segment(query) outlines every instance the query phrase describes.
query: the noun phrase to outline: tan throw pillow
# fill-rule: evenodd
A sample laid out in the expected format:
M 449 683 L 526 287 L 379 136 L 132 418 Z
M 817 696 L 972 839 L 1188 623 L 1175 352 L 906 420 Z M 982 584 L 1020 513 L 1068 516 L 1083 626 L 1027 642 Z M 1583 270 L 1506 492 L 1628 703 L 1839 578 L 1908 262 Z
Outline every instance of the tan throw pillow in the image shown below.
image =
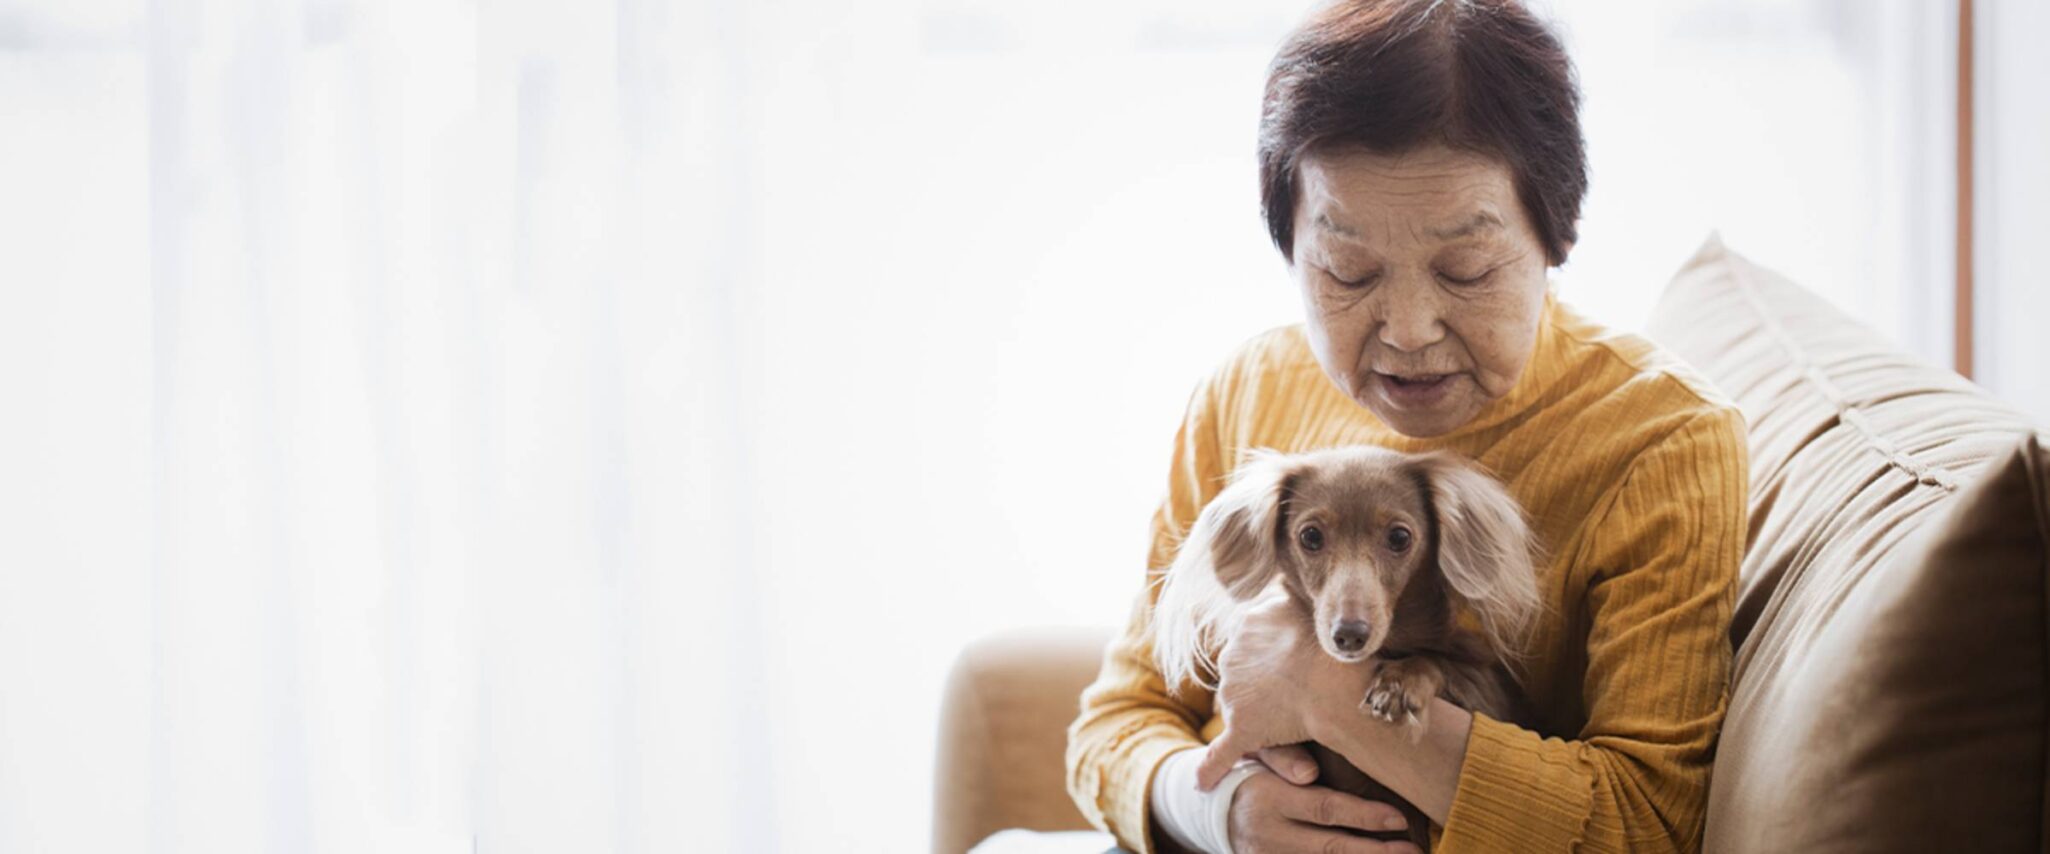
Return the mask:
M 1711 852 L 2001 850 L 2042 850 L 2045 836 L 2046 704 L 2050 704 L 2050 601 L 2045 554 L 2050 538 L 2050 461 L 2028 420 L 1955 374 L 1917 363 L 1810 293 L 1711 241 L 1669 286 L 1647 332 L 1737 399 L 1747 418 L 1752 452 L 1751 528 L 1732 633 L 1738 652 L 1730 705 L 1713 772 L 1705 846 Z
M 1751 640 L 1775 646 L 1774 655 L 1753 659 L 1724 733 L 1712 782 L 1706 846 L 1709 851 L 1880 852 L 1884 851 L 2041 851 L 2044 830 L 2046 699 L 2046 549 L 2050 539 L 2050 454 L 2031 436 L 1960 494 L 1891 558 L 1811 567 L 1786 608 Z

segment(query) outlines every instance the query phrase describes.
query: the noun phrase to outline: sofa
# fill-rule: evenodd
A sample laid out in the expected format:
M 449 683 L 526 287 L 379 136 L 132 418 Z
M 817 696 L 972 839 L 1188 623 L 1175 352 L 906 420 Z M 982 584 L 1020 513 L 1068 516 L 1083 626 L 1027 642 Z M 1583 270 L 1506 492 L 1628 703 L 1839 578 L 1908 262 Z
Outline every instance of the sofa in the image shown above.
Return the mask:
M 1687 361 L 1739 403 L 1747 419 L 1751 469 L 1749 533 L 1730 634 L 1737 658 L 1712 776 L 1703 849 L 1712 852 L 2050 851 L 2050 559 L 2050 454 L 2035 424 L 1960 376 L 1918 362 L 1800 286 L 1747 260 L 1712 237 L 1666 288 L 1644 333 Z M 945 690 L 934 784 L 933 850 L 960 853 L 999 828 L 1088 829 L 1065 791 L 1065 734 L 1113 629 L 1006 633 L 972 644 L 959 657 Z

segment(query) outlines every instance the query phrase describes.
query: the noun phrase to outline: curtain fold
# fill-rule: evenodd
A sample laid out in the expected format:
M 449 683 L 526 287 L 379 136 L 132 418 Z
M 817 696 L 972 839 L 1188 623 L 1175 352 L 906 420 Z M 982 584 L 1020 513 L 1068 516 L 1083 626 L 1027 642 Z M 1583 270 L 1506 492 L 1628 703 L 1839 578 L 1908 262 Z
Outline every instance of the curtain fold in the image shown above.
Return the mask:
M 727 291 L 751 229 L 700 188 L 749 189 L 714 159 L 745 149 L 741 57 L 720 35 L 739 21 L 732 9 L 624 2 L 614 6 L 504 7 L 451 3 L 204 4 L 159 0 L 148 31 L 156 548 L 151 638 L 149 844 L 154 851 L 740 850 L 742 829 L 764 826 L 762 800 L 731 791 L 733 779 L 769 784 L 742 756 L 764 749 L 765 735 L 745 712 L 747 656 L 737 652 L 752 620 L 751 577 L 712 569 L 739 564 L 744 512 L 725 500 L 745 470 Z M 688 106 L 708 111 L 696 125 L 670 120 Z

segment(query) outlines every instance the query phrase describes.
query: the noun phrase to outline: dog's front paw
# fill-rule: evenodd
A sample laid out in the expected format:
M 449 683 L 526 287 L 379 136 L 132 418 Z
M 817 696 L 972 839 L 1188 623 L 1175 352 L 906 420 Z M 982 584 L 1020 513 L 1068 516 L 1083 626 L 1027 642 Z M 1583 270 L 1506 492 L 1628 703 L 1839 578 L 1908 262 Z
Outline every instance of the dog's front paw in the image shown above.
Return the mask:
M 1436 664 L 1420 656 L 1379 663 L 1361 706 L 1370 714 L 1385 723 L 1412 725 L 1421 733 L 1430 701 L 1438 695 L 1444 682 Z

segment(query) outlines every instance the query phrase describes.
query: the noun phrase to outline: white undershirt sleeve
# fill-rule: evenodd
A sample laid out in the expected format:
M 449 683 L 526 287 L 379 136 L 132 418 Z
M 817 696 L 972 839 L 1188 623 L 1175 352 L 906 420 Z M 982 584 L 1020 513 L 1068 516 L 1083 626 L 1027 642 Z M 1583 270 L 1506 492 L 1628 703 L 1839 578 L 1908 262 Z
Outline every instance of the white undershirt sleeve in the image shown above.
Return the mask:
M 1184 847 L 1207 854 L 1233 854 L 1229 838 L 1229 812 L 1232 799 L 1239 785 L 1253 774 L 1268 771 L 1258 760 L 1240 760 L 1209 793 L 1197 789 L 1197 772 L 1206 751 L 1200 748 L 1189 748 L 1170 755 L 1156 772 L 1151 789 L 1152 819 L 1173 839 Z

